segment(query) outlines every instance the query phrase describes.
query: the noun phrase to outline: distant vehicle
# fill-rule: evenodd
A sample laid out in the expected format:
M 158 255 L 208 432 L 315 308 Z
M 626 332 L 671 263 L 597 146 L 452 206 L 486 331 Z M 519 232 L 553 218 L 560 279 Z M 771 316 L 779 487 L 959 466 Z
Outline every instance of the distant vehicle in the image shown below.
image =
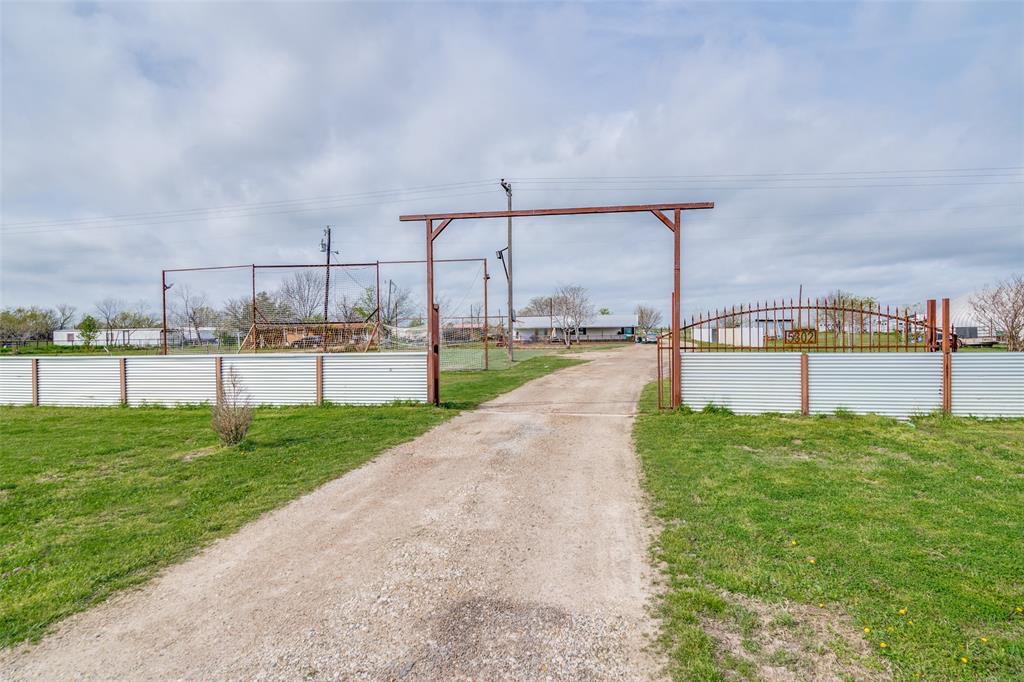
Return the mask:
M 318 347 L 321 345 L 323 337 L 319 335 L 308 335 L 293 341 L 290 345 L 291 348 L 309 348 Z
M 655 344 L 658 342 L 658 336 L 659 336 L 657 332 L 649 331 L 642 335 L 637 335 L 636 338 L 637 343 L 648 344 L 650 343 Z

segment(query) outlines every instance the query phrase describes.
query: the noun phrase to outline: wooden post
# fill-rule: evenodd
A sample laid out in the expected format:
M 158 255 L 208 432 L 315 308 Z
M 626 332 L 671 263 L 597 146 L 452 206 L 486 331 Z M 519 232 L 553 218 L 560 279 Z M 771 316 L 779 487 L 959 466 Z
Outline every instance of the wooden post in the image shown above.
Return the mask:
M 32 406 L 39 406 L 39 359 L 34 357 L 31 361 L 31 377 L 32 399 Z
M 120 386 L 120 402 L 122 406 L 127 405 L 127 383 L 126 362 L 126 358 L 122 357 L 119 360 Z
M 323 355 L 316 355 L 316 405 L 322 405 L 323 399 Z
M 950 298 L 942 298 L 942 347 L 943 359 L 942 370 L 943 374 L 942 393 L 942 411 L 947 414 L 951 413 L 952 399 L 951 355 L 952 329 L 950 317 Z
M 215 384 L 216 396 L 215 400 L 219 403 L 223 391 L 222 382 L 222 356 L 215 356 Z
M 807 353 L 801 353 L 800 360 L 801 396 L 801 414 L 805 416 L 809 415 L 809 357 Z

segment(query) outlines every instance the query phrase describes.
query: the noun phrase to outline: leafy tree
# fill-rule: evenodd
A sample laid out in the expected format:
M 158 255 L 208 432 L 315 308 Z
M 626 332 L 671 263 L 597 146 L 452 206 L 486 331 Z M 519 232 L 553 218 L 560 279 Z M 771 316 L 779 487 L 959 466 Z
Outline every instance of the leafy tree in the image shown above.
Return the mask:
M 610 309 L 605 307 L 599 309 L 598 314 L 599 315 L 604 316 L 611 315 L 612 313 Z
M 99 324 L 95 318 L 88 314 L 83 317 L 78 326 L 78 330 L 81 336 L 83 343 L 87 348 L 91 348 L 97 338 L 99 331 Z

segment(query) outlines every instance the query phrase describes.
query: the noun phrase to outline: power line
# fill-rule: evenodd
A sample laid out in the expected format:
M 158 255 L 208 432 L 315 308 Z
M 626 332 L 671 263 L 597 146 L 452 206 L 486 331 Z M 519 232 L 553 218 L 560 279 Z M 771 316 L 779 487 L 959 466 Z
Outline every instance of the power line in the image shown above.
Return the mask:
M 1015 177 L 1024 167 L 989 167 L 985 168 L 872 171 L 835 171 L 815 173 L 784 173 L 669 176 L 625 176 L 542 178 L 522 178 L 521 182 L 536 187 L 525 187 L 524 191 L 532 192 L 556 190 L 562 192 L 598 191 L 605 192 L 632 191 L 754 191 L 804 189 L 917 188 L 986 185 L 1015 185 L 1024 183 L 1016 180 L 969 182 L 929 182 L 893 184 L 890 180 L 901 179 L 935 180 L 992 177 Z M 3 225 L 3 234 L 43 233 L 79 229 L 109 229 L 128 226 L 139 227 L 179 223 L 200 220 L 232 219 L 289 214 L 373 205 L 385 205 L 430 199 L 451 198 L 490 194 L 486 191 L 441 193 L 442 190 L 490 186 L 490 181 L 481 180 L 297 199 L 247 203 L 212 207 L 146 212 L 54 220 L 25 221 Z M 825 177 L 832 177 L 841 184 L 820 185 L 796 184 L 759 184 L 736 186 L 715 184 L 731 178 L 748 178 L 755 182 L 811 182 Z M 664 186 L 665 181 L 685 180 L 711 184 L 692 186 Z M 899 176 L 908 173 L 959 173 L 959 175 L 937 175 Z M 983 171 L 1014 171 L 1010 173 L 982 175 L 972 174 Z M 863 184 L 885 179 L 885 184 Z M 372 198 L 377 200 L 351 203 L 355 200 Z M 397 197 L 388 201 L 380 201 L 392 196 Z M 837 177 L 856 175 L 865 177 Z

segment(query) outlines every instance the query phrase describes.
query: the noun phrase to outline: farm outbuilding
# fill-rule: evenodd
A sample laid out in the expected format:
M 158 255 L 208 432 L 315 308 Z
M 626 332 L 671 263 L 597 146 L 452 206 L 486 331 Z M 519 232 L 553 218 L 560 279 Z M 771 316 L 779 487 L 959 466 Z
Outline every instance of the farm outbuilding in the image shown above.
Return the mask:
M 579 329 L 579 341 L 630 341 L 636 333 L 637 319 L 636 315 L 597 315 L 588 319 Z M 564 341 L 567 331 L 562 329 L 556 316 L 521 316 L 513 323 L 517 340 L 524 342 Z M 569 328 L 568 333 L 574 336 L 573 330 Z

